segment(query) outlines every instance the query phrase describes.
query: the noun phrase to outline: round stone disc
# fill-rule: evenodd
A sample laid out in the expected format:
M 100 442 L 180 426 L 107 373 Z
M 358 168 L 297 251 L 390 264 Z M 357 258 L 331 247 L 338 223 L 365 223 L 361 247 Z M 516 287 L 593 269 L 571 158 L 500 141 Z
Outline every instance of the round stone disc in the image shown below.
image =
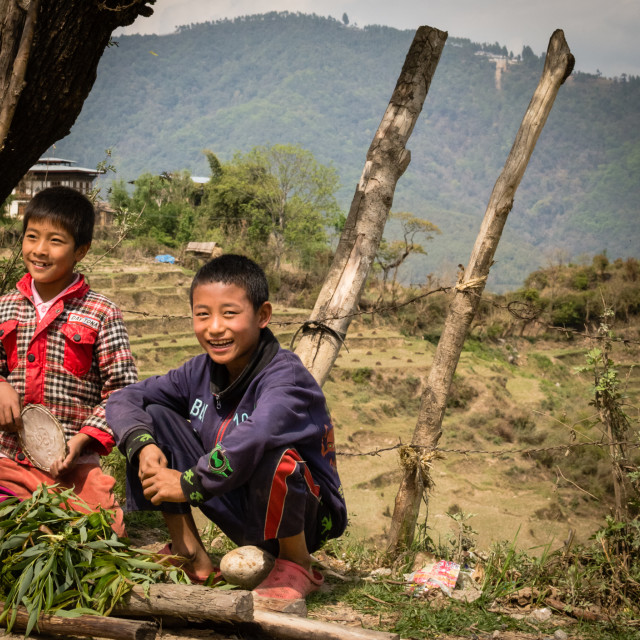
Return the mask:
M 24 407 L 21 413 L 23 428 L 17 432 L 21 447 L 33 465 L 42 470 L 48 472 L 55 461 L 66 456 L 67 450 L 63 428 L 53 414 L 45 406 L 34 404 Z

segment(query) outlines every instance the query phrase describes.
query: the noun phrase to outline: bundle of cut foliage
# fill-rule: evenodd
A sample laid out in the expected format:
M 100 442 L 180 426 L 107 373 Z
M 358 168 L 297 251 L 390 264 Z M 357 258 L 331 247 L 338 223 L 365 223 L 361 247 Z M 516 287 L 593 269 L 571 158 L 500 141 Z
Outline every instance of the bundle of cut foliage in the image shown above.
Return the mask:
M 0 620 L 10 631 L 15 621 L 20 605 L 28 611 L 29 619 L 25 635 L 32 631 L 41 612 L 71 617 L 86 614 L 108 615 L 119 600 L 136 585 L 146 587 L 159 581 L 189 582 L 183 572 L 166 563 L 166 558 L 142 549 L 132 549 L 111 530 L 112 513 L 104 510 L 88 513 L 79 512 L 75 507 L 84 503 L 72 491 L 42 485 L 31 498 L 21 501 L 11 497 L 0 504 L 0 596 L 5 604 Z

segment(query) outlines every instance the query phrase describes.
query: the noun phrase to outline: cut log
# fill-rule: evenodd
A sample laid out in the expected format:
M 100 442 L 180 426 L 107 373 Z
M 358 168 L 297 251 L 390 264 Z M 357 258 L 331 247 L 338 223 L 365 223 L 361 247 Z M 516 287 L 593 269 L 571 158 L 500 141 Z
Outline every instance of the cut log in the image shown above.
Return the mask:
M 38 617 L 37 629 L 40 633 L 67 636 L 86 636 L 110 638 L 116 640 L 152 640 L 157 636 L 158 626 L 155 622 L 144 621 L 126 620 L 110 617 L 94 615 L 84 615 L 73 618 L 44 614 Z M 30 616 L 25 607 L 19 607 L 16 619 L 12 630 L 25 631 Z M 0 612 L 5 609 L 0 602 Z M 5 620 L 2 626 L 7 626 Z
M 198 585 L 156 584 L 149 587 L 148 598 L 142 587 L 135 587 L 113 610 L 114 615 L 119 615 L 135 617 L 142 616 L 158 617 L 159 616 L 182 617 L 186 619 L 237 622 L 253 621 L 253 598 L 249 591 L 215 589 Z
M 574 60 L 561 30 L 556 30 L 551 37 L 541 78 L 526 112 L 502 172 L 495 185 L 467 267 L 462 274 L 457 285 L 424 389 L 411 447 L 405 448 L 403 478 L 396 498 L 389 537 L 388 550 L 394 552 L 409 545 L 413 539 L 421 500 L 430 478 L 428 468 L 441 434 L 441 428 L 451 383 L 466 336 L 477 309 L 507 217 L 513 205 L 515 193 L 560 88 L 573 69 Z
M 295 351 L 320 385 L 324 383 L 337 356 L 358 303 L 380 244 L 384 228 L 392 203 L 397 182 L 410 162 L 410 151 L 405 148 L 420 113 L 448 34 L 425 25 L 417 30 L 389 104 L 368 151 L 362 176 L 358 184 L 333 262 L 310 317 L 303 327 L 301 340 Z
M 255 609 L 254 622 L 258 624 L 262 630 L 272 637 L 284 640 L 298 640 L 303 637 L 307 640 L 398 640 L 400 635 L 396 634 L 320 621 L 286 614 Z
M 566 605 L 561 601 L 551 598 L 545 598 L 544 602 L 552 608 L 566 615 L 577 619 L 591 622 L 595 622 L 605 620 L 606 618 L 599 614 L 589 611 L 585 609 L 573 606 L 570 607 Z

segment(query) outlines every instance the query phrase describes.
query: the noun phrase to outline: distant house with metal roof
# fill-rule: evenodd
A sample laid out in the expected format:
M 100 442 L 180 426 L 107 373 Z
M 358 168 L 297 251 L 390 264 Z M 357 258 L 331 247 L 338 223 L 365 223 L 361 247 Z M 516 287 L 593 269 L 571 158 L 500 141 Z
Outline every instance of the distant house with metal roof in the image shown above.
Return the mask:
M 60 158 L 48 157 L 39 159 L 37 164 L 33 165 L 12 192 L 13 199 L 10 205 L 9 216 L 21 218 L 27 204 L 35 194 L 46 188 L 56 186 L 68 186 L 88 196 L 91 191 L 96 177 L 102 173 L 98 170 L 75 166 L 77 162 Z

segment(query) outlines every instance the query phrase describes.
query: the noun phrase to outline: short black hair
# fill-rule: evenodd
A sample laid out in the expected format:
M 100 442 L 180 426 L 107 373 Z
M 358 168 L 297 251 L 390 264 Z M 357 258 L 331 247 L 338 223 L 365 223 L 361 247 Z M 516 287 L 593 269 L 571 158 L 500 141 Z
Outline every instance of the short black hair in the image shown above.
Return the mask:
M 48 187 L 37 193 L 31 200 L 26 207 L 23 219 L 23 234 L 25 233 L 30 220 L 49 220 L 55 225 L 61 227 L 73 236 L 76 249 L 81 246 L 90 244 L 92 240 L 95 221 L 95 212 L 93 204 L 85 195 L 74 189 L 64 186 Z
M 214 283 L 233 284 L 243 289 L 256 312 L 269 298 L 268 282 L 263 269 L 251 259 L 245 256 L 234 254 L 224 254 L 206 263 L 200 268 L 193 279 L 190 290 L 190 303 L 193 307 L 193 294 L 196 287 L 203 284 Z

